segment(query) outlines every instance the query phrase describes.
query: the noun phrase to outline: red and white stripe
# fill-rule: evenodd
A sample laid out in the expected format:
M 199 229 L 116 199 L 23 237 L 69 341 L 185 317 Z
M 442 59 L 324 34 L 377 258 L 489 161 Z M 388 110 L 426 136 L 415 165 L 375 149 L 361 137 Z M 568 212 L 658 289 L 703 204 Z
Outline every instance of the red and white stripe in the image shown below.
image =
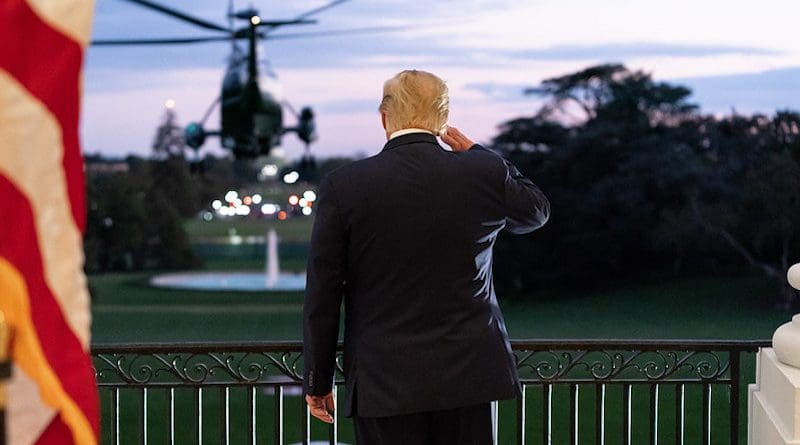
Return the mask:
M 94 2 L 70 0 L 3 0 L 0 4 L 0 85 L 0 306 L 13 330 L 11 350 L 15 368 L 8 399 L 9 437 L 12 444 L 94 444 L 98 442 L 99 420 L 97 393 L 89 355 L 90 309 L 83 266 L 82 233 L 85 222 L 83 167 L 79 145 L 78 130 L 83 52 L 89 38 Z

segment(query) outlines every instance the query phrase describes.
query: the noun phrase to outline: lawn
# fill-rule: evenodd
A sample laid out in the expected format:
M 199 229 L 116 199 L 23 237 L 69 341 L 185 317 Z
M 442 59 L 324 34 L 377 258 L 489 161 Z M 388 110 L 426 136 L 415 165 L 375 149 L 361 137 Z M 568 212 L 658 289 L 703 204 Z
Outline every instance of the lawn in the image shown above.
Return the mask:
M 299 242 L 308 242 L 314 217 L 297 216 L 285 220 L 271 219 L 215 219 L 211 221 L 206 221 L 199 219 L 192 219 L 185 222 L 184 226 L 189 237 L 196 242 L 201 240 L 210 239 L 228 238 L 231 234 L 231 229 L 236 234 L 243 237 L 252 236 L 265 236 L 269 230 L 274 228 L 282 241 Z
M 719 338 L 740 339 L 769 338 L 777 326 L 790 319 L 791 314 L 774 310 L 764 302 L 773 290 L 772 284 L 758 277 L 740 277 L 685 280 L 582 293 L 544 291 L 533 294 L 527 302 L 501 301 L 509 334 L 513 338 Z M 191 292 L 150 288 L 147 274 L 107 274 L 89 277 L 93 295 L 93 338 L 95 342 L 137 342 L 263 340 L 297 340 L 301 338 L 302 293 L 230 292 Z

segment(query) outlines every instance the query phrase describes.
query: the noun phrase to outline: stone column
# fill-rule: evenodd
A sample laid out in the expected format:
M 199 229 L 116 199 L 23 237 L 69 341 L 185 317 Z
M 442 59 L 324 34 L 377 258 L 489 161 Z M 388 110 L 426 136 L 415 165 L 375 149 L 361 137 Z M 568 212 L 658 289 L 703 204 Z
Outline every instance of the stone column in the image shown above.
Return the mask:
M 756 383 L 749 386 L 748 409 L 748 445 L 800 445 L 800 313 L 787 323 L 778 328 L 773 337 L 773 348 L 765 348 L 759 351 L 757 358 Z M 796 264 L 789 269 L 788 276 L 789 283 L 796 289 L 800 289 L 800 264 Z

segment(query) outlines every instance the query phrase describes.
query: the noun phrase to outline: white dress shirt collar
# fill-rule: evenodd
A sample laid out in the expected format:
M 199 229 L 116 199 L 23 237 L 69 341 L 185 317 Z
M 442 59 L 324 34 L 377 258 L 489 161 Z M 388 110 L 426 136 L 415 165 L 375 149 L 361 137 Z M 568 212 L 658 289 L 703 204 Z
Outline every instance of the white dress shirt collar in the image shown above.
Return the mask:
M 389 140 L 390 140 L 402 135 L 414 133 L 425 133 L 433 135 L 433 132 L 424 129 L 416 128 L 409 128 L 405 129 L 398 130 L 390 134 Z

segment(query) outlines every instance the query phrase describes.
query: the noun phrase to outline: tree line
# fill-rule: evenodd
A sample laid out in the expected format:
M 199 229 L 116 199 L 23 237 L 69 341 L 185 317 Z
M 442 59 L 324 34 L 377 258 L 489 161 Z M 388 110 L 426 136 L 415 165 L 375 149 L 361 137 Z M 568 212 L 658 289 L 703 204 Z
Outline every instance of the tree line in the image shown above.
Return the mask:
M 552 220 L 541 230 L 524 237 L 501 236 L 495 252 L 497 285 L 504 294 L 525 295 L 543 286 L 560 285 L 590 286 L 603 283 L 661 279 L 666 277 L 738 274 L 751 270 L 773 279 L 776 285 L 776 302 L 784 307 L 796 304 L 796 293 L 786 284 L 786 270 L 800 258 L 800 244 L 795 227 L 800 221 L 800 113 L 790 110 L 769 114 L 715 116 L 703 113 L 690 99 L 691 89 L 654 80 L 649 73 L 630 70 L 620 64 L 604 64 L 546 80 L 524 92 L 543 98 L 543 105 L 533 115 L 503 122 L 491 145 L 513 162 L 545 191 L 552 203 Z

